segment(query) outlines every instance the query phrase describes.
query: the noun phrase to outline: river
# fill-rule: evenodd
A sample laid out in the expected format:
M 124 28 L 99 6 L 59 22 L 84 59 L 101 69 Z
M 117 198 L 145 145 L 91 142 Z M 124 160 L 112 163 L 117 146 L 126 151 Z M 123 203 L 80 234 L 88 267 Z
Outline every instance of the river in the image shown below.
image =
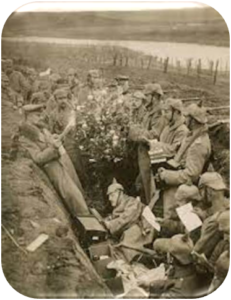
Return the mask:
M 160 58 L 164 58 L 169 57 L 170 63 L 175 65 L 177 60 L 181 61 L 182 65 L 185 65 L 187 60 L 191 58 L 194 66 L 197 64 L 198 59 L 201 59 L 203 68 L 208 68 L 210 59 L 214 61 L 219 60 L 219 69 L 223 71 L 230 69 L 230 51 L 229 47 L 219 47 L 215 46 L 186 43 L 161 42 L 145 41 L 124 41 L 102 40 L 95 40 L 73 39 L 58 38 L 40 37 L 5 37 L 1 39 L 7 41 L 30 42 L 59 44 L 80 45 L 103 45 L 120 46 L 128 48 L 135 51 L 140 51 L 148 55 L 158 56 Z

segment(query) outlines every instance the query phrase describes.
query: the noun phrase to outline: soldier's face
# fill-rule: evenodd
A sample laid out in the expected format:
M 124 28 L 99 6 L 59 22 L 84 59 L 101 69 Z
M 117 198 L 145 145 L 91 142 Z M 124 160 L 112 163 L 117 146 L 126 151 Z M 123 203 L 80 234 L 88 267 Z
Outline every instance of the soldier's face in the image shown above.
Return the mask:
M 112 207 L 116 207 L 118 203 L 120 191 L 116 191 L 110 194 L 109 195 L 109 200 L 111 204 Z
M 167 108 L 169 109 L 165 109 L 164 112 L 164 116 L 167 120 L 169 123 L 172 119 L 173 112 L 171 108 Z
M 56 100 L 59 107 L 64 107 L 66 104 L 68 100 L 66 95 L 58 95 L 57 97 L 56 95 Z
M 2 80 L 2 88 L 5 89 L 9 86 L 9 81 L 7 80 Z
M 30 113 L 27 118 L 28 121 L 35 125 L 39 125 L 41 122 L 41 112 L 32 112 L 34 113 Z
M 13 66 L 8 66 L 6 70 L 6 74 L 8 75 L 12 73 L 13 71 Z
M 146 97 L 146 101 L 145 102 L 147 106 L 151 104 L 152 102 L 152 98 L 153 98 L 152 94 L 147 94 Z
M 73 74 L 68 74 L 68 82 L 69 84 L 73 84 L 75 80 L 75 75 Z
M 124 92 L 128 91 L 129 87 L 129 81 L 124 81 L 122 85 L 123 89 L 123 93 Z

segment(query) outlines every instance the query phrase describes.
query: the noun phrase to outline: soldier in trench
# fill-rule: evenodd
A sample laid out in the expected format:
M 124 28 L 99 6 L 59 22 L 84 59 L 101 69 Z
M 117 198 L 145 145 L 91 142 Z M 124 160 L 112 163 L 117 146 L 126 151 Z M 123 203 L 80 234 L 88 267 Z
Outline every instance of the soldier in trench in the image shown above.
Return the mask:
M 23 108 L 25 114 L 26 120 L 20 124 L 19 128 L 20 136 L 20 144 L 27 152 L 36 165 L 38 165 L 46 174 L 61 198 L 70 215 L 74 217 L 78 215 L 90 215 L 89 210 L 82 193 L 78 187 L 80 185 L 79 180 L 72 163 L 67 154 L 60 140 L 54 139 L 51 133 L 46 128 L 42 119 L 43 105 L 30 105 Z

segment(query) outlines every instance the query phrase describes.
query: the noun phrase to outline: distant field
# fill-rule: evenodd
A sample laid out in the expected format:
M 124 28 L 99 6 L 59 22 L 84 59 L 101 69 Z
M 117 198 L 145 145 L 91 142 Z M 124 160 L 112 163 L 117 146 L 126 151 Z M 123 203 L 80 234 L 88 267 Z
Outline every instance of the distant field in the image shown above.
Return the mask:
M 201 8 L 199 9 L 190 9 L 154 11 L 112 12 L 101 12 L 37 13 L 13 13 L 7 21 L 3 31 L 3 36 L 32 36 L 83 39 L 124 40 L 157 41 L 170 42 L 193 43 L 221 46 L 229 46 L 229 34 L 227 26 L 225 22 L 218 12 L 211 8 Z

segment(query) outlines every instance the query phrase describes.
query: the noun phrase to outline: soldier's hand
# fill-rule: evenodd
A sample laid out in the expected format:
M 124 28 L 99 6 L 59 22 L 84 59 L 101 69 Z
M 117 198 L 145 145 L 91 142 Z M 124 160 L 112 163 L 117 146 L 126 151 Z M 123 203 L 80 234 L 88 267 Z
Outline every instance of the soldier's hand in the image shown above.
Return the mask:
M 60 136 L 53 136 L 53 146 L 58 149 L 58 148 L 62 146 L 62 142 L 60 138 L 58 137 Z
M 158 169 L 158 173 L 159 177 L 163 182 L 165 179 L 166 169 L 162 167 Z
M 139 143 L 144 145 L 148 147 L 150 147 L 150 143 L 148 139 L 145 137 L 140 137 L 139 139 Z

